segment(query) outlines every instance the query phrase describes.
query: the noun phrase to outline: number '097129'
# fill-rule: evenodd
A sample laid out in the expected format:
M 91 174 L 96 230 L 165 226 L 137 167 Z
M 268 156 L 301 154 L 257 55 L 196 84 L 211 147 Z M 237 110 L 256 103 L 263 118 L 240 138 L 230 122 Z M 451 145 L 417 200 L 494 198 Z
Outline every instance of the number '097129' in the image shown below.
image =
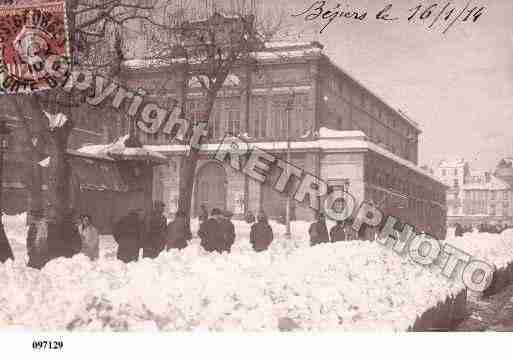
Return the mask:
M 32 344 L 33 349 L 36 350 L 59 350 L 63 349 L 63 342 L 61 341 L 34 340 Z

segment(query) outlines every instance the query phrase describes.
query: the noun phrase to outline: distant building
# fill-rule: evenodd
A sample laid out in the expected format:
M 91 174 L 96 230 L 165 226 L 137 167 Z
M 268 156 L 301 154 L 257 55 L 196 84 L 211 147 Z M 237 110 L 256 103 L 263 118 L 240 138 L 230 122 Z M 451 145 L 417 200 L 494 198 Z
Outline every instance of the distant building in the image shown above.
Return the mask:
M 513 223 L 513 169 L 511 160 L 503 159 L 497 166 L 494 172 L 473 170 L 463 159 L 452 161 L 442 161 L 437 168 L 436 174 L 449 188 L 447 192 L 447 217 L 449 225 L 456 223 L 471 225 L 478 225 L 482 223 Z

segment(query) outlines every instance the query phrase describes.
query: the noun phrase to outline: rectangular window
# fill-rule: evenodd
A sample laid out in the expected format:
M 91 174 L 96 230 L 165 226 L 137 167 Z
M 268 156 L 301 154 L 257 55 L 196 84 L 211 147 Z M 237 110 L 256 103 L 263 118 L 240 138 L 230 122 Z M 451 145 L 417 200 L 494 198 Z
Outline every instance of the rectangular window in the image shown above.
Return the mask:
M 230 110 L 228 113 L 228 124 L 227 129 L 228 127 L 228 133 L 232 134 L 233 135 L 238 135 L 240 132 L 240 114 L 238 110 Z
M 506 200 L 508 199 L 508 193 L 509 192 L 505 191 L 503 193 L 503 199 Z
M 213 138 L 216 139 L 220 138 L 221 137 L 220 122 L 220 113 L 219 111 L 215 111 L 213 118 Z
M 260 111 L 257 110 L 255 113 L 255 119 L 253 127 L 253 137 L 255 138 L 259 138 L 260 120 Z
M 496 196 L 497 198 L 496 194 L 496 193 L 497 192 L 493 191 L 491 193 L 491 200 L 496 200 Z

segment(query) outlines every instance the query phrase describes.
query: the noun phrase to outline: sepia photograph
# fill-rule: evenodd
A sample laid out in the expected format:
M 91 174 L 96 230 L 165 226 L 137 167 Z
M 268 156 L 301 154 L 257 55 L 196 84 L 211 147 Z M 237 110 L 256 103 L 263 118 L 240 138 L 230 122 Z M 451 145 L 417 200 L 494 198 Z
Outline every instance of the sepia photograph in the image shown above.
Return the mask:
M 130 344 L 160 349 L 189 342 L 172 355 L 206 356 L 219 334 L 233 336 L 240 353 L 270 349 L 269 356 L 318 356 L 316 340 L 331 339 L 328 355 L 355 340 L 357 348 L 344 353 L 357 355 L 368 346 L 378 356 L 389 338 L 398 344 L 430 334 L 444 342 L 461 332 L 491 339 L 499 332 L 513 332 L 513 98 L 513 2 L 507 0 L 41 0 L 0 1 L 0 341 L 22 338 L 15 344 L 31 355 L 66 352 L 77 356 L 85 347 L 105 355 L 110 339 L 130 352 Z M 270 350 L 288 341 L 293 352 Z M 372 348 L 377 333 L 385 336 Z

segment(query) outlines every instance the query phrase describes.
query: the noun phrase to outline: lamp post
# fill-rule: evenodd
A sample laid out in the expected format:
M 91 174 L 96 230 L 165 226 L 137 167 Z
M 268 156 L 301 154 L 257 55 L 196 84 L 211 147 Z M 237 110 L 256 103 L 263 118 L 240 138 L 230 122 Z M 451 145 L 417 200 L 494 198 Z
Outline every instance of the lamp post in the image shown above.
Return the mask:
M 2 193 L 3 189 L 3 166 L 4 154 L 8 148 L 8 142 L 11 131 L 7 126 L 5 120 L 1 120 L 0 123 L 0 253 L 0 262 L 4 260 L 9 258 L 14 259 L 4 230 L 2 217 L 3 213 Z
M 287 155 L 286 159 L 288 165 L 291 161 L 291 152 L 290 135 L 291 113 L 293 106 L 294 97 L 294 93 L 292 92 L 291 96 L 287 102 L 286 108 L 287 120 L 286 130 L 287 130 L 286 138 L 287 144 Z M 288 195 L 286 201 L 286 229 L 285 236 L 290 239 L 291 236 L 291 202 L 290 195 Z

